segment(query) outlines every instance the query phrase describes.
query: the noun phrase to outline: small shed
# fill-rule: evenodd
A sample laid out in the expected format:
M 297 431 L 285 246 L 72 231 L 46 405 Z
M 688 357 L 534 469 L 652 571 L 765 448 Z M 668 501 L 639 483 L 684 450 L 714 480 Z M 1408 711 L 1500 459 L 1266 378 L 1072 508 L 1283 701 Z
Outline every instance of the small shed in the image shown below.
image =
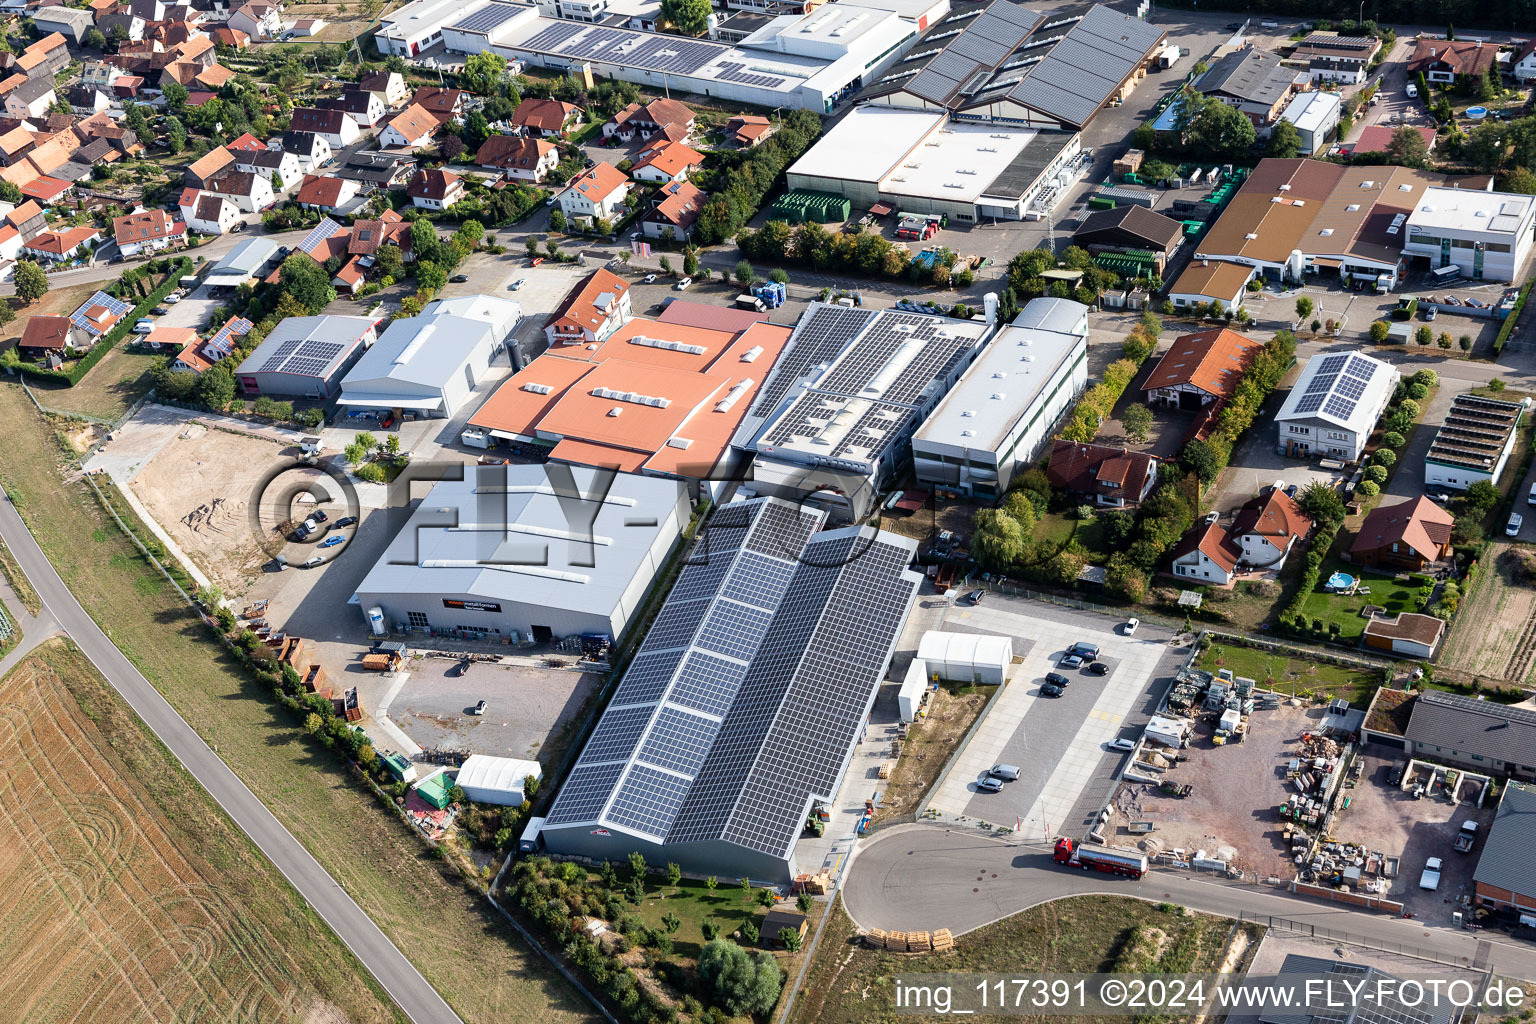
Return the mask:
M 450 802 L 449 793 L 453 784 L 449 778 L 445 769 L 438 769 L 436 772 L 415 783 L 412 788 L 426 803 L 439 810 L 447 808 Z
M 799 938 L 803 939 L 808 927 L 808 921 L 805 915 L 791 910 L 774 908 L 765 915 L 760 926 L 760 935 L 765 945 L 779 944 L 781 932 L 785 929 L 789 929 Z
M 1002 684 L 1013 657 L 1011 638 L 993 635 L 929 631 L 923 634 L 919 644 L 918 659 L 924 663 L 927 679 L 937 675 L 939 679 L 991 685 Z
M 525 800 L 525 781 L 530 775 L 536 779 L 543 778 L 540 764 L 535 761 L 476 754 L 469 757 L 459 769 L 457 784 L 472 802 L 516 806 Z
M 408 783 L 414 781 L 417 776 L 417 769 L 414 763 L 405 757 L 397 753 L 385 754 L 382 760 L 387 770 L 399 780 Z
M 924 663 L 919 659 L 914 659 L 910 664 L 897 693 L 898 709 L 900 719 L 905 722 L 915 721 L 921 708 L 924 693 L 929 683 Z

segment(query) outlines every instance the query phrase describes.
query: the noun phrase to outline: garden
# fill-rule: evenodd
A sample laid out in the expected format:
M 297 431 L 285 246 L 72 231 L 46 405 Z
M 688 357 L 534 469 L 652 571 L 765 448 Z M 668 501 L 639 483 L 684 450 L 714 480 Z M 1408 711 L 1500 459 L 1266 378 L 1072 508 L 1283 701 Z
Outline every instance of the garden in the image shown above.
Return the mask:
M 1215 674 L 1219 669 L 1229 670 L 1236 676 L 1254 679 L 1262 686 L 1293 697 L 1325 699 L 1344 698 L 1355 708 L 1365 708 L 1383 679 L 1381 670 L 1326 663 L 1311 657 L 1294 656 L 1280 651 L 1271 651 L 1225 643 L 1217 640 L 1207 646 L 1195 663 L 1195 668 Z
M 1380 610 L 1389 616 L 1404 612 L 1421 613 L 1433 595 L 1435 583 L 1430 577 L 1417 574 L 1392 576 L 1360 571 L 1359 567 L 1343 563 L 1337 556 L 1324 559 L 1319 575 L 1320 581 L 1307 593 L 1300 610 L 1303 617 L 1308 620 L 1314 633 L 1326 632 L 1331 639 L 1348 641 L 1360 638 L 1369 619 L 1361 613 L 1368 607 Z M 1328 581 L 1337 573 L 1348 575 L 1357 583 L 1351 592 L 1336 592 L 1328 589 Z

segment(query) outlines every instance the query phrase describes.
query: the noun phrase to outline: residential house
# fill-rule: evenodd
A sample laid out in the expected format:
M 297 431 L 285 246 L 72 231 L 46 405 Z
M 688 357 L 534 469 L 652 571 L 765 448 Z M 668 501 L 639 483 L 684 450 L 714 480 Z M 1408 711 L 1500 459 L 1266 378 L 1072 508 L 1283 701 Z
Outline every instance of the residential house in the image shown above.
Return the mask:
M 1048 482 L 1052 488 L 1102 507 L 1124 507 L 1138 504 L 1150 494 L 1157 481 L 1158 458 L 1147 453 L 1088 443 L 1080 443 L 1058 438 L 1053 443 L 1046 470 Z
M 1190 529 L 1171 551 L 1171 567 L 1173 575 L 1205 583 L 1224 586 L 1236 578 L 1242 552 L 1224 529 L 1214 522 L 1201 521 Z
M 211 32 L 211 36 L 216 45 L 226 47 L 238 51 L 247 49 L 250 45 L 251 38 L 249 34 L 238 29 L 234 29 L 226 25 L 214 27 Z
M 636 156 L 630 174 L 634 179 L 655 183 L 668 183 L 686 180 L 703 165 L 703 154 L 680 142 L 666 142 L 658 146 L 646 148 Z
M 147 22 L 159 22 L 166 19 L 166 4 L 161 0 L 130 0 L 127 6 L 133 13 L 142 18 Z
M 538 183 L 558 166 L 559 156 L 555 145 L 547 141 L 520 136 L 493 135 L 485 141 L 476 153 L 475 164 L 490 170 L 500 171 L 509 180 L 526 183 Z
M 343 178 L 380 188 L 403 187 L 415 173 L 416 161 L 411 155 L 391 152 L 355 152 L 347 157 L 344 165 L 336 174 Z
M 584 120 L 581 108 L 569 103 L 553 99 L 528 98 L 521 101 L 514 111 L 510 119 L 513 124 L 522 127 L 528 134 L 544 138 L 560 138 L 571 128 L 582 124 Z
M 445 123 L 463 111 L 469 99 L 469 94 L 462 90 L 444 87 L 421 86 L 417 88 L 411 97 L 411 104 L 419 106 L 431 113 L 440 124 Z
M 301 173 L 310 173 L 330 163 L 332 159 L 332 150 L 325 138 L 312 132 L 294 131 L 287 131 L 269 141 L 268 148 L 281 150 L 294 155 L 298 161 Z
M 198 188 L 204 188 L 207 182 L 228 170 L 234 169 L 235 161 L 233 153 L 226 147 L 222 145 L 211 150 L 187 166 L 184 175 L 185 184 Z
M 71 260 L 89 253 L 100 238 L 99 232 L 93 226 L 85 225 L 60 231 L 46 231 L 23 244 L 21 253 L 39 261 L 57 263 Z
M 453 205 L 464 195 L 464 184 L 458 175 L 442 169 L 418 170 L 407 188 L 407 194 L 417 208 L 441 210 Z
M 110 109 L 113 101 L 106 93 L 92 87 L 80 85 L 69 88 L 65 94 L 65 100 L 73 113 L 86 116 Z
M 1536 914 L 1536 867 L 1532 864 L 1531 852 L 1536 846 L 1536 786 L 1513 780 L 1503 788 L 1491 826 L 1488 830 L 1473 873 L 1476 904 L 1511 912 L 1514 921 L 1528 926 Z M 1518 772 L 1530 777 L 1532 764 L 1536 764 L 1536 743 L 1531 742 L 1536 730 L 1536 716 L 1527 707 L 1507 709 L 1506 719 L 1520 718 L 1521 724 L 1513 729 L 1505 727 L 1503 731 L 1508 741 L 1499 748 L 1511 758 L 1525 758 Z M 1496 712 L 1484 717 L 1496 717 Z
M 1234 310 L 1242 306 L 1248 282 L 1258 273 L 1254 267 L 1220 260 L 1197 260 L 1190 261 L 1169 289 L 1168 298 L 1175 307 L 1220 304 L 1223 310 Z
M 28 318 L 17 345 L 19 353 L 25 359 L 43 359 L 52 354 L 63 356 L 69 352 L 92 348 L 96 339 L 74 323 L 69 316 L 33 316 Z
M 7 260 L 15 260 L 20 256 L 22 245 L 22 239 L 16 228 L 6 224 L 0 224 L 0 259 Z
M 109 13 L 97 19 L 96 26 L 108 39 L 118 35 L 126 43 L 138 43 L 144 41 L 147 27 L 145 20 L 130 12 Z M 119 56 L 124 52 L 120 48 Z
M 1242 377 L 1264 345 L 1226 328 L 1218 328 L 1177 337 L 1141 387 L 1149 403 L 1190 410 L 1197 410 L 1213 402 L 1231 399 Z
M 127 301 L 115 298 L 102 291 L 96 291 L 83 302 L 71 315 L 71 320 L 93 337 L 100 338 L 112 330 L 124 316 L 132 310 L 133 304 Z
M 42 116 L 58 101 L 52 77 L 24 80 L 5 95 L 5 110 L 10 116 L 24 119 Z
M 1511 75 L 1518 81 L 1524 83 L 1536 80 L 1536 37 L 1520 45 L 1511 57 L 1509 68 Z
M 36 145 L 33 134 L 24 127 L 17 127 L 0 135 L 0 167 L 8 167 L 18 162 Z
M 224 145 L 233 154 L 252 153 L 266 149 L 266 144 L 249 132 L 246 132 Z
M 1405 751 L 1412 757 L 1471 768 L 1481 773 L 1513 776 L 1528 780 L 1536 778 L 1536 716 L 1529 702 L 1508 706 L 1495 701 L 1426 689 L 1413 698 L 1404 735 Z
M 287 189 L 299 182 L 303 175 L 299 159 L 296 155 L 283 150 L 261 148 L 253 151 L 243 151 L 235 153 L 235 166 L 237 170 L 265 176 L 270 180 L 276 174 L 281 189 Z
M 75 122 L 69 129 L 83 144 L 98 139 L 106 139 L 121 157 L 131 157 L 144 152 L 144 147 L 133 130 L 120 126 L 105 113 L 99 113 Z M 196 181 L 187 182 L 196 185 L 201 183 Z
M 1363 645 L 1368 649 L 1381 651 L 1394 655 L 1420 660 L 1431 660 L 1436 654 L 1447 627 L 1446 621 L 1435 616 L 1410 612 L 1400 612 L 1393 616 L 1386 617 L 1378 613 L 1367 623 L 1362 636 Z
M 1375 425 L 1391 400 L 1401 374 L 1387 363 L 1357 353 L 1317 355 L 1308 361 L 1275 417 L 1278 429 L 1277 451 L 1286 456 L 1303 458 L 1328 457 L 1349 461 L 1359 460 Z
M 724 129 L 726 137 L 739 148 L 752 148 L 763 143 L 777 128 L 768 118 L 757 115 L 737 115 L 730 118 Z
M 321 108 L 297 107 L 291 113 L 289 130 L 315 133 L 323 137 L 333 150 L 343 149 L 358 141 L 363 136 L 356 121 L 343 111 Z
M 246 33 L 251 39 L 272 39 L 282 33 L 281 11 L 278 5 L 261 0 L 251 0 L 249 2 L 231 12 L 226 27 Z
M 46 74 L 51 76 L 63 70 L 71 61 L 65 36 L 58 32 L 52 32 L 29 45 L 18 60 L 18 67 L 30 75 L 38 66 L 36 61 L 41 60 L 42 65 L 46 66 Z
M 204 192 L 221 196 L 233 203 L 243 213 L 256 213 L 272 205 L 275 200 L 275 195 L 269 178 L 260 174 L 230 169 L 211 179 L 205 185 Z
M 94 13 L 87 9 L 58 6 L 37 8 L 32 15 L 33 21 L 38 31 L 45 33 L 56 33 L 61 35 L 69 42 L 80 45 L 86 32 L 94 26 Z
M 691 182 L 684 180 L 665 185 L 661 190 L 662 198 L 642 217 L 642 231 L 647 237 L 685 241 L 689 239 L 707 198 L 706 194 Z
M 439 121 L 423 107 L 413 104 L 391 119 L 378 136 L 380 148 L 408 149 L 413 150 L 428 147 L 440 126 Z
M 1372 62 L 1382 47 L 1381 41 L 1371 36 L 1344 36 L 1328 32 L 1312 32 L 1299 43 L 1291 54 L 1291 61 L 1307 61 L 1312 83 L 1327 81 L 1342 85 L 1358 85 L 1363 82 Z
M 27 201 L 4 214 L 5 224 L 16 229 L 24 242 L 28 241 L 47 230 L 47 224 L 44 209 L 35 201 Z
M 387 109 L 383 99 L 377 94 L 363 89 L 348 89 L 339 97 L 318 100 L 318 106 L 343 111 L 350 115 L 363 129 L 370 129 L 377 125 L 386 115 Z
M 305 208 L 318 210 L 328 213 L 338 212 L 355 198 L 359 191 L 359 183 L 344 178 L 306 174 L 294 200 Z
M 1278 117 L 1295 92 L 1307 86 L 1310 80 L 1308 72 L 1283 64 L 1281 56 L 1251 47 L 1231 52 L 1213 62 L 1208 69 L 1192 86 L 1196 91 L 1238 108 L 1259 128 L 1272 124 Z
M 1456 41 L 1419 37 L 1407 64 L 1407 72 L 1410 78 L 1422 73 L 1429 82 L 1450 84 L 1462 79 L 1485 76 L 1496 66 L 1499 47 L 1496 43 L 1485 44 L 1480 40 Z
M 404 105 L 410 95 L 402 75 L 398 72 L 386 70 L 364 72 L 359 79 L 358 88 L 369 92 L 379 97 L 387 108 L 393 109 Z
M 631 187 L 631 181 L 611 163 L 599 162 L 576 177 L 559 195 L 561 209 L 567 218 L 586 217 L 597 219 L 610 219 L 622 211 Z
M 221 235 L 233 230 L 236 224 L 241 223 L 240 213 L 235 204 L 219 195 L 209 194 L 193 188 L 184 189 L 179 205 L 183 220 L 190 231 L 203 235 Z
M 623 141 L 631 141 L 637 134 L 642 138 L 649 138 L 658 131 L 668 127 L 675 127 L 681 131 L 681 137 L 685 137 L 692 132 L 695 124 L 695 115 L 687 105 L 672 99 L 657 99 L 645 104 L 631 103 L 603 125 L 603 136 L 608 137 L 617 137 Z
M 186 223 L 173 220 L 166 211 L 158 209 L 143 210 L 113 219 L 114 238 L 123 257 L 131 257 L 184 246 L 188 237 Z
M 1279 570 L 1294 547 L 1305 540 L 1314 524 L 1301 510 L 1299 504 L 1280 487 L 1270 487 L 1266 493 L 1247 502 L 1238 509 L 1228 533 L 1240 552 L 1240 563 L 1257 568 Z
M 545 327 L 546 339 L 551 346 L 588 344 L 603 341 L 634 317 L 628 282 L 604 268 L 595 271 L 571 291 L 551 316 Z
M 1454 520 L 1451 514 L 1424 495 L 1398 504 L 1380 506 L 1368 515 L 1350 547 L 1350 560 L 1359 565 L 1398 571 L 1419 571 L 1429 564 L 1446 560 L 1451 554 L 1451 533 Z

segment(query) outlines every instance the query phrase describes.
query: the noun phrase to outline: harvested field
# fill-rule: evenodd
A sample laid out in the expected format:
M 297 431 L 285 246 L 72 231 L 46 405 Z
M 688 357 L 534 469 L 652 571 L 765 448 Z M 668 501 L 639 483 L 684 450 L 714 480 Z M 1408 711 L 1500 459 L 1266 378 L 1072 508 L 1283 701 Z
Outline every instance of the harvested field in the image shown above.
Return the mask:
M 1474 583 L 1470 596 L 1464 600 L 1448 636 L 1440 663 L 1465 675 L 1514 683 L 1524 683 L 1536 665 L 1536 586 L 1532 586 L 1518 562 L 1527 547 L 1500 540 L 1490 543 L 1481 565 L 1485 575 Z
M 971 727 L 997 690 L 992 686 L 945 687 L 930 695 L 927 718 L 912 724 L 884 793 L 884 801 L 873 819 L 875 823 L 915 812 Z
M 158 523 L 197 564 L 228 593 L 241 593 L 269 556 L 252 537 L 249 505 L 255 488 L 269 468 L 280 460 L 281 447 L 270 441 L 190 424 L 162 447 L 136 475 L 130 486 Z
M 144 1021 L 365 1022 L 402 1020 L 338 941 L 150 735 L 75 650 L 56 640 L 39 649 L 0 683 L 0 762 L 5 765 L 5 796 L 0 813 L 0 884 L 7 894 L 6 927 L 0 935 L 0 960 L 10 1020 L 117 1022 Z

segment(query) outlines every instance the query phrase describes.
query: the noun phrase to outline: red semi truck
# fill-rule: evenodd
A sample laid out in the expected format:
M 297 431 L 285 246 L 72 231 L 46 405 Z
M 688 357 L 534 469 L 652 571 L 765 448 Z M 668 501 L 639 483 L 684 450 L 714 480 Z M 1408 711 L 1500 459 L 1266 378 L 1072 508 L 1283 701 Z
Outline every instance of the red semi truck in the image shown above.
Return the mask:
M 1146 855 L 1133 850 L 1110 847 L 1084 846 L 1067 837 L 1063 837 L 1057 840 L 1054 851 L 1054 860 L 1061 865 L 1127 876 L 1137 880 L 1149 869 Z

